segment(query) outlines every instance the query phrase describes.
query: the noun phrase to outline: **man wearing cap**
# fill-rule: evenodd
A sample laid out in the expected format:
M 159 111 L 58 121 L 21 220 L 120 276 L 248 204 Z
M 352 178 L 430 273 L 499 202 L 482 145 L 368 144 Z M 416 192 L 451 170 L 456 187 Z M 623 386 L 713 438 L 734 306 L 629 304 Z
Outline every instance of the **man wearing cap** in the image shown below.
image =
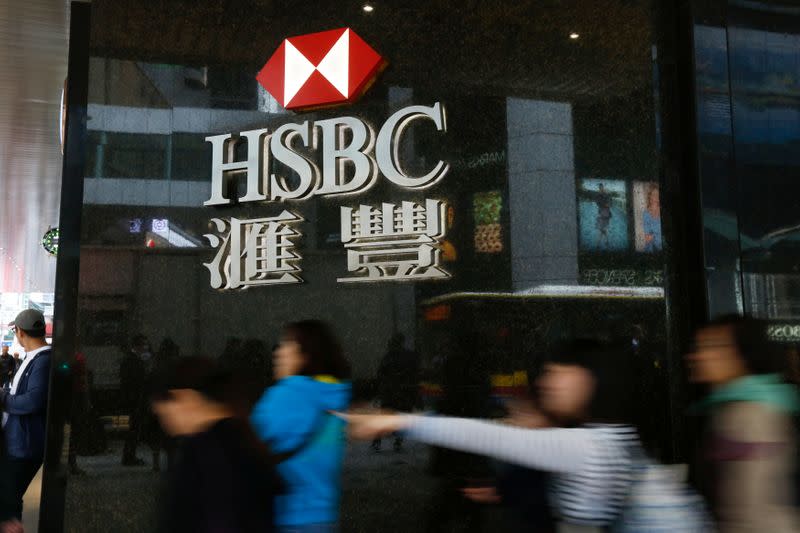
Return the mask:
M 8 385 L 0 391 L 0 409 L 2 413 L 2 424 L 5 437 L 5 456 L 0 463 L 0 522 L 14 517 L 20 520 L 22 513 L 22 498 L 33 478 L 42 464 L 44 455 L 46 415 L 50 367 L 50 347 L 45 340 L 45 319 L 40 311 L 30 309 L 20 312 L 12 324 L 17 340 L 27 354 Z

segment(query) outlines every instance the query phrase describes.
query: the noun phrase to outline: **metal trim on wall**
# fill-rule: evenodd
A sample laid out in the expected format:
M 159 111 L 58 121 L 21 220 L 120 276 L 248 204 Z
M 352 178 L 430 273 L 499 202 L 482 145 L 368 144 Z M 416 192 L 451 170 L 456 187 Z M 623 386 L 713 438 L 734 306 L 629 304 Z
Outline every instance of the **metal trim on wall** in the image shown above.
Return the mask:
M 44 465 L 39 523 L 39 531 L 56 532 L 63 530 L 67 470 L 62 463 L 64 424 L 70 406 L 69 399 L 70 393 L 68 367 L 75 350 L 80 248 L 80 233 L 85 159 L 88 88 L 90 22 L 90 3 L 72 2 L 71 10 L 67 89 L 68 94 L 60 212 L 60 247 L 58 256 L 54 310 L 53 358 L 51 368 L 47 429 L 47 441 Z

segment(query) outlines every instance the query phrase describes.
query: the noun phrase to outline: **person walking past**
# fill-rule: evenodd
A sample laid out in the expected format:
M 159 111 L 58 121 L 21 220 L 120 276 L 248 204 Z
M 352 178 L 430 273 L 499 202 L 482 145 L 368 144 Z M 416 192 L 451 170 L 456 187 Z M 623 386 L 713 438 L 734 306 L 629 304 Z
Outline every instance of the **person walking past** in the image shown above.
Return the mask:
M 632 455 L 640 446 L 636 429 L 630 424 L 633 386 L 625 351 L 591 341 L 574 341 L 563 346 L 551 356 L 538 383 L 541 410 L 560 427 L 545 429 L 527 429 L 474 419 L 404 415 L 342 415 L 350 422 L 352 434 L 358 438 L 371 439 L 378 435 L 402 431 L 409 437 L 424 443 L 487 456 L 509 463 L 551 473 L 550 499 L 560 531 L 603 531 L 614 523 L 622 513 L 631 488 L 634 464 Z
M 137 335 L 132 338 L 129 349 L 122 359 L 120 367 L 120 396 L 122 408 L 128 416 L 128 429 L 123 447 L 122 466 L 144 466 L 144 462 L 136 456 L 137 447 L 142 437 L 142 425 L 148 409 L 146 403 L 147 393 L 146 389 L 148 370 L 147 366 L 152 358 L 149 341 L 144 335 Z
M 762 321 L 746 317 L 728 316 L 714 320 L 697 331 L 694 350 L 686 356 L 692 382 L 711 387 L 708 396 L 692 409 L 694 413 L 707 415 L 709 420 L 706 436 L 698 462 L 700 466 L 699 482 L 717 520 L 720 533 L 770 532 L 783 533 L 800 531 L 795 480 L 797 452 L 797 438 L 794 420 L 800 408 L 800 397 L 795 386 L 785 381 L 786 359 L 767 343 L 767 325 Z
M 277 467 L 286 484 L 286 493 L 276 497 L 276 525 L 281 533 L 331 533 L 337 531 L 342 465 L 345 444 L 344 423 L 328 411 L 347 409 L 351 398 L 350 367 L 343 354 L 339 343 L 327 325 L 314 319 L 288 324 L 284 329 L 280 343 L 272 356 L 276 383 L 266 391 L 256 405 L 251 416 L 251 422 L 258 436 L 277 454 L 284 454 L 287 458 Z
M 397 333 L 390 338 L 386 353 L 381 360 L 377 374 L 377 383 L 381 408 L 391 411 L 411 412 L 418 402 L 418 394 L 419 356 L 414 352 L 405 348 L 405 338 L 403 334 Z M 394 442 L 393 447 L 395 451 L 401 451 L 403 442 L 402 434 L 394 435 Z M 381 438 L 373 440 L 372 447 L 375 451 L 381 450 Z
M 16 338 L 25 351 L 25 357 L 10 383 L 0 391 L 0 408 L 2 412 L 2 425 L 5 438 L 5 447 L 0 466 L 0 522 L 12 519 L 21 520 L 24 494 L 42 464 L 44 455 L 47 402 L 49 389 L 51 350 L 45 339 L 45 318 L 39 310 L 27 309 L 18 314 L 12 324 Z
M 253 432 L 245 416 L 238 412 L 240 384 L 236 382 L 231 372 L 221 369 L 210 359 L 199 357 L 187 357 L 173 361 L 157 377 L 152 396 L 153 410 L 165 432 L 179 442 L 174 463 L 169 466 L 162 498 L 162 511 L 158 531 L 165 533 L 266 533 L 273 531 L 273 499 L 282 486 L 274 467 L 274 460 Z

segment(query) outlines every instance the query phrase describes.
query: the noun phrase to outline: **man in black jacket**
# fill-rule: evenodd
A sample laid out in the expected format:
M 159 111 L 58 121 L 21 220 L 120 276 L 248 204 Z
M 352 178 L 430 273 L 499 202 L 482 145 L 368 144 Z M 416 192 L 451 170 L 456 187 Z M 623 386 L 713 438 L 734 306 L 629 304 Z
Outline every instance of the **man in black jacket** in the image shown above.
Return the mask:
M 16 360 L 9 352 L 9 347 L 6 345 L 2 345 L 2 352 L 0 355 L 0 388 L 5 387 L 6 383 L 10 380 L 16 368 Z
M 152 357 L 149 341 L 144 335 L 135 335 L 132 340 L 129 349 L 121 361 L 120 372 L 120 396 L 121 406 L 128 415 L 128 423 L 129 427 L 123 449 L 122 462 L 123 466 L 141 466 L 145 462 L 137 457 L 136 450 L 141 437 L 142 420 L 146 413 L 148 394 L 146 390 L 147 365 Z

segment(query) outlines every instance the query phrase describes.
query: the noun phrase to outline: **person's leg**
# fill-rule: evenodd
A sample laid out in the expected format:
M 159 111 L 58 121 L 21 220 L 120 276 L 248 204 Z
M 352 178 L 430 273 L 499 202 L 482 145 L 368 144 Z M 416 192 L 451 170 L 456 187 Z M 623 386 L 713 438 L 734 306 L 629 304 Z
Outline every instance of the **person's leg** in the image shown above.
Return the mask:
M 8 463 L 8 458 L 4 454 L 0 453 L 0 523 L 14 518 L 14 480 L 11 474 L 10 467 Z
M 138 409 L 134 409 L 129 416 L 129 429 L 125 439 L 122 461 L 123 465 L 141 465 L 145 463 L 137 457 L 136 452 L 140 438 L 141 422 L 141 415 Z
M 11 511 L 14 517 L 21 520 L 22 516 L 23 501 L 23 497 L 41 465 L 41 460 L 16 458 L 11 457 L 7 459 L 6 464 L 11 485 L 11 492 L 10 497 L 12 500 L 8 502 L 11 507 Z

